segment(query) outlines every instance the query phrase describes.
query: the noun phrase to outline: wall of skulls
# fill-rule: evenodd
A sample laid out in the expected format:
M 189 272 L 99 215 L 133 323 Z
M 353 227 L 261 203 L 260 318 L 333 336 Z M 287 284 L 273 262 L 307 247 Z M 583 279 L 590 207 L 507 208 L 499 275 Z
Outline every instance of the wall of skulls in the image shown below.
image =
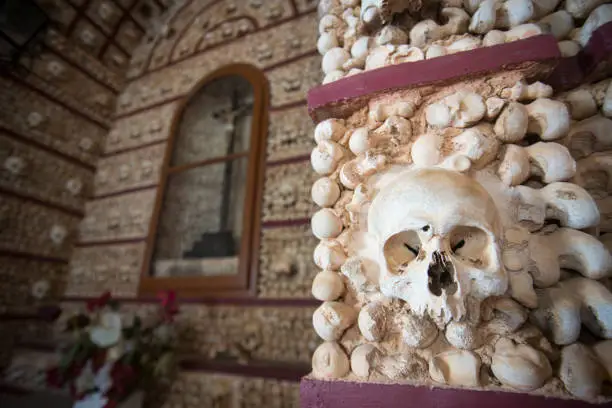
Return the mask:
M 174 4 L 173 0 L 156 1 L 152 0 L 39 0 L 35 1 L 43 10 L 54 24 L 54 29 L 63 37 L 67 38 L 73 46 L 97 59 L 108 70 L 123 76 L 131 58 L 132 53 L 149 31 L 154 30 L 157 22 L 161 15 Z M 113 105 L 111 100 L 108 106 L 104 103 L 106 109 L 111 110 Z M 57 71 L 51 75 L 58 75 L 61 71 Z M 77 88 L 73 92 L 80 92 Z
M 77 242 L 79 223 L 85 212 L 86 201 L 93 195 L 95 166 L 100 152 L 105 142 L 116 97 L 122 86 L 121 75 L 102 64 L 97 57 L 74 45 L 66 36 L 56 29 L 50 29 L 44 39 L 45 46 L 37 57 L 23 63 L 30 71 L 18 71 L 3 76 L 0 83 L 0 173 L 0 254 L 3 258 L 0 269 L 4 289 L 0 297 L 0 306 L 5 310 L 30 310 L 48 297 L 56 298 L 63 294 L 73 245 Z
M 85 203 L 85 213 L 69 268 L 65 296 L 90 297 L 109 289 L 117 296 L 133 298 L 138 296 L 138 278 L 141 271 L 153 206 L 157 198 L 162 162 L 167 153 L 167 142 L 180 105 L 196 84 L 213 71 L 231 63 L 247 63 L 263 70 L 269 82 L 271 94 L 267 143 L 259 269 L 256 290 L 257 296 L 271 300 L 281 298 L 297 299 L 296 306 L 248 306 L 222 306 L 184 305 L 180 316 L 181 334 L 180 346 L 183 352 L 208 359 L 229 358 L 241 361 L 258 360 L 299 363 L 307 363 L 315 345 L 315 335 L 310 322 L 313 309 L 301 300 L 310 298 L 310 284 L 315 272 L 311 254 L 314 240 L 308 225 L 313 207 L 310 200 L 308 155 L 313 146 L 307 135 L 312 129 L 305 102 L 306 91 L 320 81 L 320 59 L 315 50 L 316 26 L 315 3 L 283 1 L 263 2 L 253 0 L 244 2 L 217 1 L 207 2 L 187 1 L 168 11 L 152 41 L 144 41 L 135 52 L 128 74 L 127 88 L 118 96 L 114 120 L 103 145 L 92 189 L 93 198 Z M 148 311 L 149 305 L 129 304 L 130 311 Z
M 312 208 L 307 180 L 312 174 L 306 163 L 312 145 L 308 135 L 312 130 L 305 103 L 306 91 L 320 81 L 320 58 L 316 52 L 316 2 L 305 0 L 243 1 L 184 1 L 171 5 L 164 1 L 95 1 L 60 0 L 41 2 L 60 25 L 49 33 L 42 56 L 30 64 L 36 75 L 26 78 L 2 78 L 0 101 L 0 255 L 13 261 L 0 265 L 0 278 L 16 290 L 3 292 L 2 304 L 10 302 L 16 307 L 46 304 L 50 296 L 91 297 L 108 290 L 123 298 L 137 298 L 145 246 L 171 127 L 182 101 L 198 82 L 217 69 L 236 62 L 257 66 L 268 78 L 271 92 L 264 192 L 257 297 L 267 298 L 252 306 L 227 306 L 183 305 L 180 319 L 181 351 L 206 359 L 229 358 L 243 362 L 253 360 L 307 364 L 317 341 L 311 326 L 310 283 L 315 272 L 311 254 L 314 241 L 307 222 Z M 298 384 L 281 381 L 233 377 L 225 382 L 240 392 L 230 396 L 239 406 L 296 406 Z M 25 345 L 56 336 L 59 325 L 30 321 L 11 326 L 19 344 Z M 171 393 L 170 406 L 189 406 L 190 401 L 216 401 L 205 386 L 202 393 Z M 127 313 L 147 313 L 153 306 L 136 302 L 123 305 Z M 222 381 L 200 373 L 181 373 L 201 384 Z M 82 300 L 62 304 L 64 319 L 84 305 Z M 139 16 L 140 11 L 148 5 L 153 8 L 152 17 Z M 296 299 L 282 302 L 274 303 L 277 298 Z M 158 3 L 168 7 L 163 15 Z M 34 302 L 34 293 L 45 300 Z M 129 67 L 123 62 L 133 56 Z
M 315 51 L 315 4 L 297 2 L 295 10 L 290 1 L 254 2 L 215 2 L 203 3 L 188 1 L 168 11 L 162 19 L 161 27 L 150 42 L 144 41 L 136 51 L 128 73 L 129 79 L 125 89 L 118 98 L 114 121 L 105 143 L 93 186 L 94 200 L 88 202 L 75 257 L 79 259 L 79 252 L 102 250 L 119 245 L 116 241 L 139 241 L 147 237 L 153 203 L 156 199 L 161 167 L 172 124 L 182 100 L 206 75 L 230 63 L 244 63 L 256 66 L 264 71 L 270 84 L 271 103 L 267 149 L 267 164 L 262 216 L 263 228 L 262 237 L 296 237 L 293 225 L 305 225 L 312 210 L 308 183 L 304 183 L 304 177 L 312 177 L 306 161 L 312 145 L 306 134 L 312 129 L 305 105 L 306 91 L 320 80 L 319 70 L 320 60 Z M 259 294 L 269 297 L 289 297 L 306 298 L 310 296 L 309 281 L 312 277 L 313 264 L 310 260 L 300 259 L 298 268 L 291 266 L 284 272 L 279 270 L 282 261 L 264 259 L 262 254 L 261 266 L 275 265 L 275 272 L 260 269 L 260 276 L 283 274 L 282 283 L 267 278 L 258 284 Z M 88 296 L 99 292 L 102 288 L 94 282 L 103 279 L 111 290 L 124 284 L 113 285 L 112 279 L 101 278 L 92 270 L 78 269 L 79 281 L 67 284 L 69 296 Z M 209 36 L 204 45 L 192 46 L 190 52 L 175 53 L 177 49 L 192 41 L 203 40 L 211 27 L 228 27 L 238 23 L 234 32 Z M 239 29 L 242 21 L 249 21 L 252 28 L 244 32 Z M 311 242 L 307 235 L 298 240 L 305 245 Z M 130 295 L 137 296 L 137 284 Z M 297 253 L 307 252 L 299 248 L 294 248 Z
M 611 292 L 612 260 L 610 253 L 610 139 L 612 87 L 605 65 L 576 89 L 558 94 L 547 82 L 526 81 L 538 72 L 535 67 L 507 68 L 502 71 L 421 84 L 416 81 L 402 89 L 362 96 L 358 102 L 342 97 L 351 82 L 340 79 L 348 75 L 370 75 L 365 70 L 401 63 L 409 79 L 411 62 L 481 47 L 489 36 L 529 29 L 531 34 L 553 33 L 565 58 L 564 43 L 575 43 L 576 51 L 585 45 L 595 29 L 610 19 L 610 3 L 551 2 L 545 12 L 538 1 L 520 3 L 533 8 L 518 22 L 519 3 L 480 2 L 474 10 L 462 10 L 470 4 L 441 4 L 448 21 L 440 27 L 422 6 L 412 11 L 409 2 L 396 2 L 393 11 L 386 2 L 355 2 L 321 2 L 326 13 L 319 22 L 325 82 L 340 81 L 333 109 L 321 102 L 320 115 L 331 118 L 320 121 L 315 128 L 311 166 L 321 177 L 313 184 L 313 199 L 321 208 L 312 216 L 312 230 L 320 242 L 313 253 L 320 271 L 313 282 L 313 295 L 324 302 L 313 315 L 313 325 L 322 342 L 313 355 L 313 376 L 320 379 L 341 378 L 357 381 L 406 383 L 519 391 L 602 402 L 610 399 L 604 384 L 611 380 L 612 366 L 606 356 L 612 346 Z M 463 36 L 456 44 L 477 44 L 469 48 L 455 47 L 458 34 Z M 527 53 L 531 40 L 522 42 Z M 436 64 L 420 63 L 421 69 Z M 516 37 L 497 44 L 526 38 Z

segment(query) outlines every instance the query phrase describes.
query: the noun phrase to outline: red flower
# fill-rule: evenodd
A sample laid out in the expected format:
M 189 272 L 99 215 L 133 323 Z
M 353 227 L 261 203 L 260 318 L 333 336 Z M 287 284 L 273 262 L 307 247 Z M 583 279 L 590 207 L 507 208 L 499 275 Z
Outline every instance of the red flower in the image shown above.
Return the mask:
M 87 311 L 92 312 L 103 307 L 107 305 L 111 298 L 111 294 L 110 291 L 105 291 L 100 297 L 93 299 L 89 300 L 87 303 Z
M 118 403 L 116 400 L 113 400 L 109 399 L 106 404 L 105 404 L 103 408 L 113 408 L 117 407 Z
M 105 364 L 107 355 L 107 350 L 105 349 L 97 349 L 93 354 L 91 358 L 92 364 L 92 369 L 94 373 L 97 373 L 100 368 Z
M 112 379 L 115 386 L 122 385 L 124 386 L 136 377 L 134 368 L 127 364 L 116 361 L 111 369 L 110 375 Z
M 47 369 L 46 376 L 46 383 L 51 387 L 60 388 L 63 384 L 63 379 L 60 373 L 59 368 L 55 367 L 48 370 Z
M 179 310 L 176 299 L 176 293 L 173 291 L 164 291 L 157 296 L 161 299 L 162 312 L 162 316 L 165 321 L 172 321 L 174 316 L 174 315 L 178 314 Z

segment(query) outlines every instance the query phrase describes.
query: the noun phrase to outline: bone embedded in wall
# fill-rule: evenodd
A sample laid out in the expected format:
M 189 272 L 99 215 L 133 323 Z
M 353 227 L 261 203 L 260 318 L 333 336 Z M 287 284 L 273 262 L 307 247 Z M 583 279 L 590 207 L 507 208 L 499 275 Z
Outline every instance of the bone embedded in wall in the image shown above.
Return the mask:
M 527 78 L 524 71 L 509 69 L 466 79 L 366 95 L 360 103 L 332 111 L 343 113 L 317 123 L 311 163 L 319 177 L 312 186 L 312 199 L 321 208 L 312 216 L 312 230 L 319 242 L 313 254 L 318 269 L 311 292 L 324 303 L 313 315 L 314 328 L 323 342 L 314 354 L 312 376 L 316 378 L 415 384 L 538 393 L 557 397 L 607 401 L 602 383 L 609 379 L 607 359 L 592 357 L 606 349 L 612 325 L 607 312 L 612 304 L 612 294 L 604 282 L 612 276 L 612 256 L 597 236 L 605 230 L 610 188 L 609 152 L 607 106 L 609 79 L 555 95 L 550 85 Z M 499 27 L 512 30 L 527 24 L 512 14 L 513 3 L 505 2 L 508 22 Z M 602 345 L 581 344 L 578 339 L 588 330 Z M 545 3 L 533 8 L 534 16 L 545 12 Z M 574 364 L 581 378 L 570 375 Z M 453 30 L 463 28 L 459 17 Z

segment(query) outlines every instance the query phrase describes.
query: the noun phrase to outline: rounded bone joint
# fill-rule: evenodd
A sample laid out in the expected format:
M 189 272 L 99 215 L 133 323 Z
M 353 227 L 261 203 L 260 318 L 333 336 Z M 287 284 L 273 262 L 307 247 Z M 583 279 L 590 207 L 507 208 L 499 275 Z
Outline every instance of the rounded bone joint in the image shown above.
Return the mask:
M 339 270 L 346 260 L 346 255 L 342 246 L 337 240 L 322 240 L 316 247 L 313 254 L 314 262 L 317 266 L 323 269 Z
M 478 34 L 485 34 L 492 30 L 495 27 L 497 12 L 501 5 L 500 0 L 486 0 L 481 2 L 476 11 L 473 15 L 469 27 L 469 31 Z
M 528 179 L 531 173 L 530 167 L 529 156 L 524 148 L 513 144 L 504 146 L 504 151 L 497 173 L 504 184 L 508 186 L 513 186 L 520 185 Z
M 337 80 L 342 79 L 345 75 L 344 71 L 340 70 L 335 70 L 326 75 L 325 76 L 322 82 L 322 84 L 326 84 L 337 81 Z
M 319 21 L 319 25 L 318 27 L 320 35 L 326 33 L 333 31 L 339 33 L 346 29 L 346 23 L 342 19 L 335 15 L 331 14 L 325 14 Z
M 336 342 L 324 342 L 314 351 L 312 359 L 313 374 L 316 378 L 325 379 L 332 379 L 341 378 L 348 374 L 350 369 L 349 360 L 343 349 Z
M 401 13 L 411 5 L 411 3 L 404 0 L 361 0 L 361 19 L 366 25 L 371 26 L 377 25 L 388 22 L 394 14 Z
M 560 41 L 558 44 L 559 49 L 562 57 L 566 58 L 568 57 L 572 57 L 576 55 L 580 52 L 581 48 L 581 47 L 577 42 L 570 40 L 566 40 L 564 41 Z
M 482 119 L 486 112 L 486 107 L 483 98 L 478 93 L 462 90 L 446 97 L 440 101 L 427 106 L 425 110 L 426 121 L 429 125 L 441 128 L 450 126 L 463 128 L 468 127 L 476 123 Z
M 340 269 L 342 273 L 348 280 L 356 291 L 361 292 L 367 292 L 376 288 L 376 286 L 372 276 L 368 272 L 364 266 L 361 258 L 355 256 L 347 259 Z
M 505 32 L 505 41 L 506 43 L 520 40 L 539 35 L 546 33 L 540 25 L 531 23 L 519 25 Z
M 418 167 L 428 167 L 433 166 L 439 163 L 441 159 L 441 149 L 443 141 L 444 141 L 441 135 L 431 133 L 427 133 L 419 136 L 415 141 L 411 150 L 411 155 L 414 165 Z
M 572 17 L 570 13 L 564 10 L 560 10 L 546 16 L 539 21 L 539 24 L 544 24 L 548 26 L 551 34 L 558 40 L 562 40 L 568 37 L 570 33 L 574 28 L 574 22 Z
M 356 155 L 358 155 L 365 152 L 374 146 L 367 127 L 361 127 L 354 130 L 351 134 L 349 141 L 349 149 Z
M 313 281 L 311 292 L 316 299 L 324 301 L 332 301 L 338 299 L 344 291 L 344 284 L 339 274 L 328 270 L 323 270 L 316 275 Z
M 501 28 L 506 29 L 518 26 L 531 20 L 535 15 L 534 3 L 530 0 L 508 0 L 502 3 L 497 13 L 497 17 L 495 25 L 496 28 Z
M 565 10 L 570 13 L 573 17 L 577 19 L 581 19 L 585 18 L 597 7 L 602 4 L 606 3 L 606 0 L 567 0 L 564 2 L 565 6 Z
M 571 91 L 565 94 L 561 95 L 557 98 L 562 101 L 568 106 L 572 119 L 577 120 L 582 120 L 588 118 L 597 114 L 598 107 L 594 97 L 589 90 L 584 88 Z
M 503 142 L 517 142 L 523 139 L 527 132 L 529 120 L 527 107 L 517 102 L 510 102 L 503 110 L 499 117 L 497 119 L 494 126 L 494 132 L 498 139 Z
M 514 188 L 519 201 L 518 206 L 517 221 L 530 231 L 536 231 L 543 227 L 545 219 L 554 219 L 560 221 L 561 226 L 579 229 L 591 227 L 598 224 L 600 219 L 598 208 L 592 197 L 583 189 L 575 184 L 564 182 L 554 182 L 541 189 L 535 189 L 522 185 Z
M 366 36 L 362 36 L 355 41 L 351 47 L 351 56 L 355 59 L 361 60 L 365 62 L 368 55 L 369 51 L 374 45 L 374 40 L 370 37 Z
M 601 105 L 602 113 L 607 117 L 612 117 L 612 81 L 610 81 L 605 93 L 604 99 Z
M 566 135 L 570 128 L 570 117 L 568 109 L 564 103 L 544 98 L 540 98 L 526 106 L 529 117 L 528 132 L 537 134 L 541 139 L 546 141 L 558 139 Z
M 351 371 L 361 378 L 368 378 L 372 372 L 376 369 L 377 365 L 382 354 L 376 347 L 370 344 L 363 344 L 356 347 L 351 354 L 350 364 L 351 366 Z
M 538 308 L 532 311 L 530 317 L 530 321 L 540 328 L 548 337 L 552 342 L 558 345 L 566 345 L 575 342 L 579 337 L 581 328 L 580 307 L 580 302 L 576 299 L 563 288 L 556 286 L 538 290 Z
M 317 41 L 317 49 L 320 54 L 324 55 L 330 50 L 339 46 L 339 42 L 336 34 L 334 31 L 330 31 L 324 33 L 320 35 Z
M 511 340 L 502 337 L 495 345 L 495 352 L 492 358 L 491 369 L 496 378 L 503 384 L 522 391 L 531 391 L 540 388 L 552 375 L 552 368 L 548 359 L 543 353 L 526 344 L 516 344 Z
M 531 101 L 540 98 L 550 98 L 553 94 L 553 90 L 551 86 L 538 81 L 532 84 L 528 84 L 524 81 L 518 81 L 513 87 L 501 93 L 503 97 L 508 97 L 512 100 L 519 101 Z
M 396 49 L 395 45 L 387 44 L 388 45 L 379 46 L 372 49 L 369 53 L 366 59 L 365 66 L 365 70 L 370 70 L 380 68 L 391 64 L 390 58 L 392 54 Z
M 432 344 L 435 340 L 438 334 L 437 328 L 433 322 L 426 318 L 417 317 L 409 312 L 402 317 L 400 322 L 402 339 L 403 343 L 409 347 L 413 347 L 423 349 Z
M 330 207 L 339 199 L 340 195 L 340 188 L 336 182 L 328 177 L 322 177 L 315 182 L 312 187 L 311 191 L 311 195 L 312 199 L 318 206 L 323 207 Z
M 561 0 L 532 0 L 534 5 L 535 13 L 535 18 L 541 18 L 545 16 L 554 12 Z
M 344 121 L 340 119 L 335 119 L 327 119 L 317 124 L 314 131 L 314 137 L 316 142 L 319 143 L 324 140 L 330 140 L 336 142 L 342 138 L 346 131 L 346 127 L 344 125 Z
M 313 315 L 313 326 L 316 332 L 323 340 L 330 341 L 338 340 L 349 327 L 355 322 L 356 316 L 354 309 L 340 302 L 325 302 L 316 309 Z
M 430 377 L 436 382 L 449 385 L 459 386 L 476 387 L 480 386 L 480 370 L 481 362 L 478 356 L 471 351 L 463 350 L 453 350 L 438 354 L 432 357 L 429 362 L 429 369 Z
M 498 117 L 502 110 L 506 106 L 506 102 L 504 99 L 496 97 L 489 97 L 485 102 L 486 107 L 486 111 L 485 118 L 491 121 Z
M 582 159 L 577 164 L 577 172 L 572 182 L 573 182 L 585 188 L 596 198 L 607 197 L 612 190 L 612 154 L 605 152 L 597 153 Z
M 408 118 L 412 117 L 415 111 L 415 103 L 408 101 L 400 101 L 393 103 L 389 103 L 385 101 L 385 103 L 378 103 L 371 107 L 369 111 L 369 117 L 376 122 L 383 122 L 392 116 L 398 116 L 404 118 Z
M 492 126 L 486 123 L 482 123 L 474 127 L 467 129 L 452 139 L 451 140 L 454 153 L 468 158 L 476 169 L 484 168 L 488 164 L 495 160 L 499 149 L 500 144 L 497 139 L 493 136 Z
M 340 182 L 347 188 L 353 190 L 362 182 L 364 178 L 374 173 L 382 168 L 386 165 L 386 156 L 382 154 L 371 154 L 367 152 L 354 159 L 349 161 L 343 165 L 340 171 Z
M 366 340 L 371 341 L 379 341 L 383 339 L 387 331 L 388 311 L 384 304 L 375 302 L 365 305 L 360 311 L 358 317 L 358 326 L 361 333 Z
M 448 37 L 452 35 L 465 33 L 468 28 L 470 17 L 462 8 L 447 7 L 442 9 L 440 13 L 442 17 L 446 19 L 447 23 L 441 26 L 432 20 L 425 20 L 418 23 L 410 30 L 410 44 L 415 47 L 423 47 L 429 42 Z
M 559 286 L 565 289 L 570 295 L 575 297 L 580 303 L 582 311 L 588 310 L 588 313 L 581 313 L 582 324 L 586 326 L 591 332 L 601 338 L 612 339 L 612 313 L 610 313 L 612 306 L 612 293 L 602 284 L 595 280 L 583 277 L 577 277 L 559 283 Z
M 568 391 L 574 396 L 585 399 L 593 399 L 597 397 L 601 394 L 602 383 L 606 378 L 606 374 L 604 369 L 598 361 L 596 356 L 590 348 L 581 343 L 577 343 L 565 346 L 561 352 L 559 372 L 559 377 Z
M 394 45 L 406 44 L 408 41 L 408 37 L 406 33 L 399 27 L 394 25 L 385 25 L 380 31 L 376 37 L 376 44 L 379 45 L 393 44 Z
M 311 224 L 313 233 L 318 239 L 335 238 L 342 232 L 343 224 L 339 217 L 331 210 L 327 208 L 323 208 L 315 213 L 312 217 Z
M 478 331 L 477 328 L 470 324 L 465 322 L 458 322 L 452 321 L 446 326 L 445 335 L 448 342 L 453 346 L 459 349 L 464 349 L 471 350 L 477 348 L 482 344 L 482 340 Z
M 600 115 L 596 115 L 572 125 L 566 138 L 564 138 L 563 143 L 569 150 L 575 159 L 579 159 L 588 156 L 594 152 L 609 150 L 612 146 L 612 120 L 604 117 Z
M 598 361 L 602 363 L 606 370 L 608 374 L 608 379 L 612 378 L 612 340 L 606 340 L 597 343 L 591 347 L 593 352 L 596 354 Z
M 446 46 L 437 44 L 434 44 L 428 47 L 426 54 L 426 59 L 430 59 L 446 55 L 451 55 L 457 53 L 476 49 L 481 47 L 482 43 L 481 38 L 472 36 L 467 36 L 451 43 L 451 44 Z
M 587 45 L 593 33 L 600 27 L 608 22 L 612 21 L 612 4 L 604 4 L 599 6 L 589 14 L 589 16 L 583 25 L 576 40 L 584 47 Z
M 325 74 L 329 74 L 335 71 L 342 70 L 344 65 L 351 57 L 348 51 L 344 49 L 339 47 L 335 47 L 327 51 L 324 55 L 322 61 L 322 69 Z
M 311 154 L 311 164 L 316 173 L 323 175 L 328 175 L 334 172 L 342 158 L 344 157 L 345 153 L 343 149 L 339 144 L 329 140 L 322 140 L 313 150 Z
M 576 171 L 576 162 L 571 156 L 569 150 L 561 144 L 550 142 L 551 143 L 539 142 L 525 148 L 531 163 L 531 174 L 540 177 L 544 183 L 549 183 L 568 180 L 572 178 Z

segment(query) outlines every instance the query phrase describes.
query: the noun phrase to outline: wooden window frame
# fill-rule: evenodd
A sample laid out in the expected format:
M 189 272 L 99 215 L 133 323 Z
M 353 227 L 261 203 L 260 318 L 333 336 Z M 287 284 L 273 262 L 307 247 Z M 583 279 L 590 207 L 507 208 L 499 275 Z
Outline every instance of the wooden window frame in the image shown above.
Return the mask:
M 160 180 L 148 233 L 139 286 L 139 295 L 154 295 L 164 290 L 175 290 L 178 296 L 185 298 L 211 297 L 250 297 L 256 295 L 256 281 L 259 264 L 259 252 L 261 229 L 261 211 L 264 179 L 269 107 L 269 84 L 262 70 L 247 64 L 232 64 L 219 69 L 202 79 L 186 97 L 182 99 L 173 119 L 170 134 L 166 146 Z M 151 269 L 159 224 L 169 176 L 183 171 L 248 156 L 248 161 L 243 211 L 243 223 L 239 259 L 238 274 L 223 276 L 155 277 L 151 275 Z M 178 166 L 170 167 L 171 162 L 182 119 L 189 103 L 205 86 L 214 81 L 229 76 L 239 76 L 245 79 L 251 84 L 253 91 L 253 112 L 249 150 L 244 153 L 237 153 Z

